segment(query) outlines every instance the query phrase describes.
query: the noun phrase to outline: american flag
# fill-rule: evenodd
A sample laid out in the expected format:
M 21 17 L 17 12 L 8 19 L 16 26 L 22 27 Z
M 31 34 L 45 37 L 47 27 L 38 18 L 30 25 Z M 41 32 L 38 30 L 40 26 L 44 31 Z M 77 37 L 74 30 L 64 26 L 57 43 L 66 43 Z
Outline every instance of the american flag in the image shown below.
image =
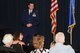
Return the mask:
M 57 10 L 59 10 L 58 4 L 57 0 L 51 0 L 51 4 L 50 15 L 51 20 L 52 19 L 51 23 L 52 27 L 51 31 L 54 35 L 55 34 L 57 25 L 56 18 L 56 14 Z

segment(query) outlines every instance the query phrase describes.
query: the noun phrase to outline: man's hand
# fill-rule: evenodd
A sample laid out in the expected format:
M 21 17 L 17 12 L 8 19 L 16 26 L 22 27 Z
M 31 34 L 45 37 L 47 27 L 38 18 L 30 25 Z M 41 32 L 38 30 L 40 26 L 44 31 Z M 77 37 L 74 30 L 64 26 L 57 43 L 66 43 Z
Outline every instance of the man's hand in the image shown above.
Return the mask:
M 28 27 L 32 27 L 32 24 L 30 23 L 25 25 Z

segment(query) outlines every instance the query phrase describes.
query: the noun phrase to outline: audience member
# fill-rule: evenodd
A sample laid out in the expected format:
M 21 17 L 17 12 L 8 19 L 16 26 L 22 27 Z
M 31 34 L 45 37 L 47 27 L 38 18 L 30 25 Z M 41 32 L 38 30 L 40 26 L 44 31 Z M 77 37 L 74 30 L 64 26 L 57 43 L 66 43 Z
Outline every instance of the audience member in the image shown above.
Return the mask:
M 49 50 L 44 48 L 44 36 L 42 35 L 37 35 L 37 34 L 33 36 L 33 41 L 32 42 L 35 49 L 30 52 L 31 53 L 49 53 Z
M 75 52 L 71 46 L 69 45 L 64 45 L 65 39 L 64 33 L 62 32 L 60 32 L 56 34 L 55 38 L 55 42 L 56 42 L 54 46 L 50 48 L 50 49 L 49 53 L 75 53 Z
M 4 44 L 3 46 L 0 46 L 0 52 L 1 53 L 1 51 L 6 52 L 10 52 L 8 51 L 15 52 L 15 51 L 11 46 L 13 41 L 13 37 L 12 34 L 5 34 L 2 41 Z
M 18 52 L 24 52 L 23 47 L 22 45 L 26 45 L 25 44 L 23 41 L 22 43 L 23 35 L 21 32 L 15 32 L 13 35 L 14 39 L 13 37 L 13 44 L 12 45 L 14 49 Z

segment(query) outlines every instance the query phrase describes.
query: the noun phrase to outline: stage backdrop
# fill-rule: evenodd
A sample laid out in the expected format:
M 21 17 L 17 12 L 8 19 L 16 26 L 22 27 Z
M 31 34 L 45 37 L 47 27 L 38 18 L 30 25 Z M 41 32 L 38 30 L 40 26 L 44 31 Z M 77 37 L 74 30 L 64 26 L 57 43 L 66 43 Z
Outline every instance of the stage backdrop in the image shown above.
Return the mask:
M 23 12 L 26 8 L 26 3 L 30 0 L 4 0 L 0 0 L 0 30 L 4 32 L 5 33 L 15 33 L 13 32 L 21 30 L 22 26 L 21 19 Z M 46 45 L 44 46 L 46 47 L 47 46 L 48 49 L 49 47 L 49 45 L 53 38 L 52 39 L 53 35 L 51 33 L 51 20 L 49 15 L 50 13 L 50 7 L 51 1 L 49 0 L 31 0 L 31 2 L 32 1 L 36 3 L 37 4 L 36 7 L 38 9 L 40 18 L 40 25 L 38 31 L 38 33 L 43 34 L 45 37 L 45 44 L 48 44 Z M 64 32 L 66 37 L 66 41 L 65 44 L 69 44 L 69 38 L 70 40 L 69 35 L 67 32 L 68 22 L 69 5 L 69 0 L 63 0 L 65 1 L 58 0 L 59 6 L 59 11 L 57 13 L 57 24 L 58 24 L 57 28 L 57 32 L 62 31 L 60 32 Z M 79 5 L 80 1 L 78 0 L 76 0 L 76 25 L 73 30 L 73 48 L 75 49 L 79 49 L 80 47 L 80 40 L 79 39 L 80 35 L 79 31 L 80 33 L 80 24 L 79 26 L 80 20 L 80 14 L 79 16 L 80 12 L 80 9 L 79 11 L 80 7 Z

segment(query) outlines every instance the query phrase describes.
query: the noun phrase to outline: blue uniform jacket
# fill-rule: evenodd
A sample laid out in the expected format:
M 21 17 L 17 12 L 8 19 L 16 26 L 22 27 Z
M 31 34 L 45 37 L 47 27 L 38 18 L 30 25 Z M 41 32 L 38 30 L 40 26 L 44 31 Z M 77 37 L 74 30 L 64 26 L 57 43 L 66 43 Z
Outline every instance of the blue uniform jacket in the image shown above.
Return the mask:
M 28 10 L 24 12 L 23 17 L 22 17 L 22 22 L 24 27 L 26 27 L 26 24 L 30 23 L 33 25 L 31 28 L 37 27 L 40 23 L 39 23 L 39 15 L 38 15 L 38 11 L 37 10 L 33 10 L 32 13 L 29 15 L 29 13 Z M 34 15 L 34 14 L 36 14 Z M 35 16 L 36 15 L 36 16 Z

